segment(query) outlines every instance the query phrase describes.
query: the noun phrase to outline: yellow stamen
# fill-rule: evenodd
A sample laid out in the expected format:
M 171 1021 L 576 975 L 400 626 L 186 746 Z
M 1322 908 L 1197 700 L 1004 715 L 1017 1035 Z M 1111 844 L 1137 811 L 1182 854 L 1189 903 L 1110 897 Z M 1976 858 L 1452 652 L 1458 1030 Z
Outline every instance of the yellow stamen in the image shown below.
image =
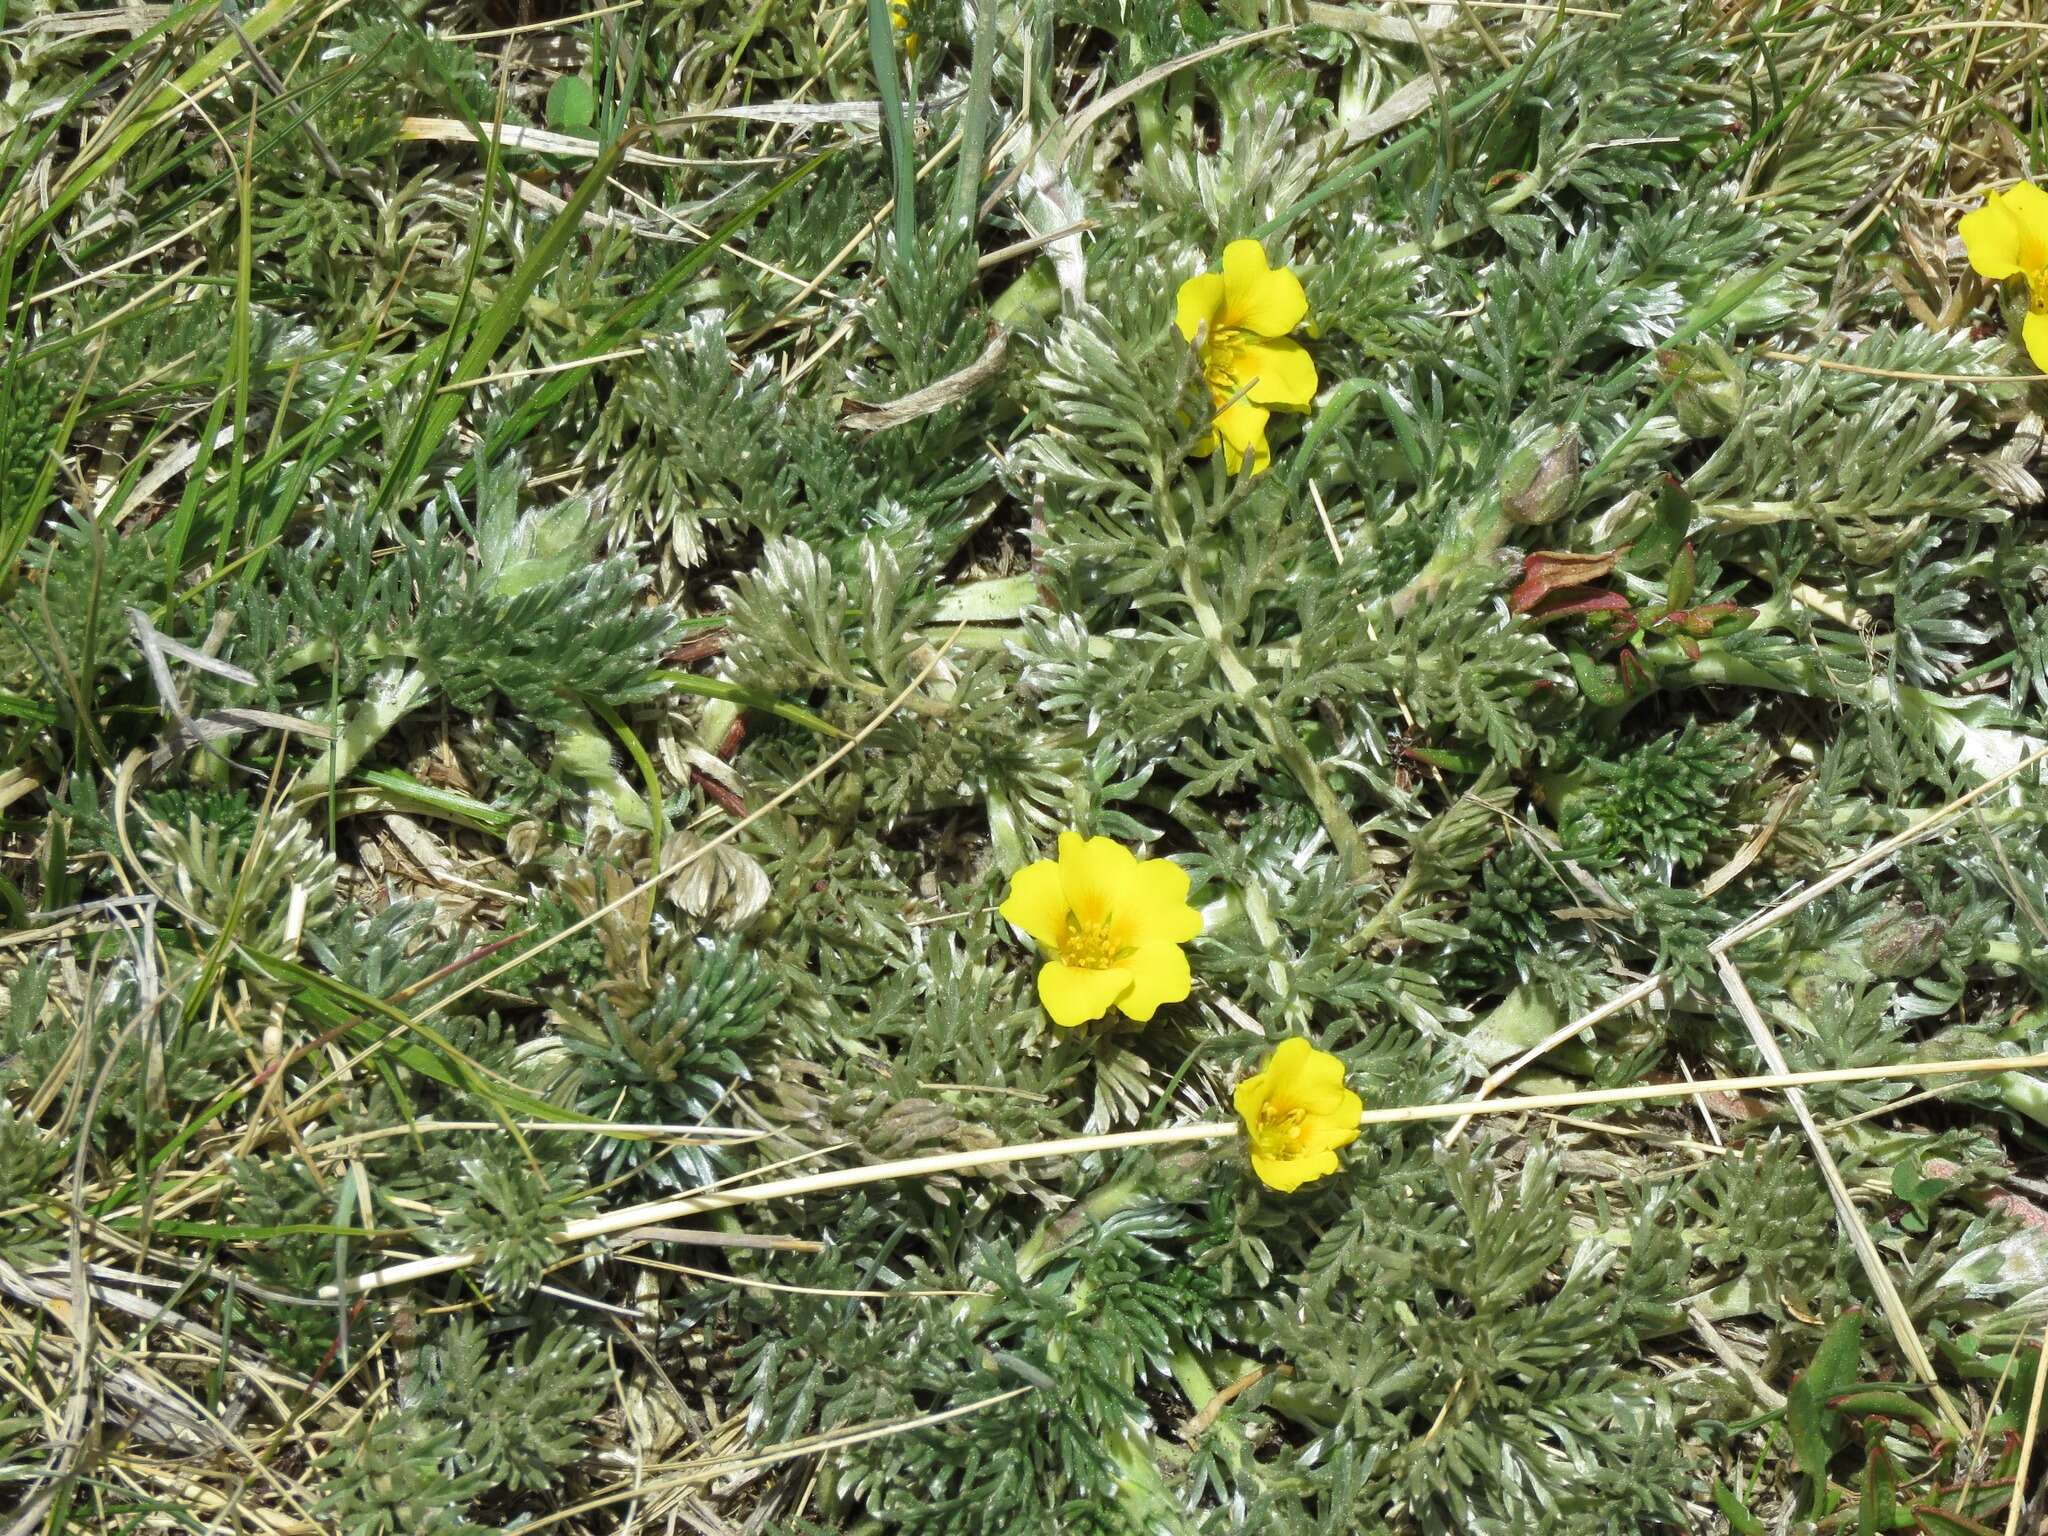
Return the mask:
M 1300 1106 L 1277 1113 L 1269 1107 L 1260 1111 L 1255 1140 L 1268 1155 L 1290 1155 L 1299 1150 L 1306 1133 L 1306 1110 Z
M 1110 934 L 1111 924 L 1107 918 L 1097 924 L 1085 924 L 1077 919 L 1070 919 L 1060 950 L 1061 959 L 1069 966 L 1079 969 L 1098 970 L 1111 968 L 1121 955 L 1121 949 Z

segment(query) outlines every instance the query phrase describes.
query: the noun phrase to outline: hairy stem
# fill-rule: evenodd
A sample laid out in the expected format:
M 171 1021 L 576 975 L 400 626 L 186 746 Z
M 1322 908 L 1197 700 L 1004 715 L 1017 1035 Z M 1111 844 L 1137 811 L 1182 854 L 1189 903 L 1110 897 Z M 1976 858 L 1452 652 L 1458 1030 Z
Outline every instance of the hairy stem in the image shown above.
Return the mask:
M 1182 591 L 1224 677 L 1279 758 L 1301 787 L 1331 840 L 1347 878 L 1358 879 L 1368 864 L 1363 840 L 1343 804 L 1328 783 L 1314 757 L 1290 724 L 1276 712 L 1226 631 L 1200 573 L 1198 552 L 1186 539 L 1174 503 L 1163 457 L 1155 451 L 1150 464 L 1155 511 L 1161 528 L 1174 555 Z

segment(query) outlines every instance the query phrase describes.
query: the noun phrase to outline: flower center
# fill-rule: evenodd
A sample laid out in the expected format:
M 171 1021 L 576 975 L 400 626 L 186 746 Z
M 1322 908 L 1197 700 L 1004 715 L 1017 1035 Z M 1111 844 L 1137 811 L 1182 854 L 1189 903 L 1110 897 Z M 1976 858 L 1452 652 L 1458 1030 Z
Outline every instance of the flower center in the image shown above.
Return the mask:
M 1242 388 L 1245 382 L 1237 373 L 1243 344 L 1242 333 L 1235 329 L 1220 329 L 1211 333 L 1204 348 L 1203 359 L 1205 377 L 1218 401 L 1228 400 Z
M 1282 1109 L 1269 1104 L 1260 1109 L 1253 1139 L 1263 1155 L 1279 1157 L 1292 1157 L 1299 1152 L 1306 1133 L 1306 1110 L 1300 1106 Z
M 1110 919 L 1106 918 L 1095 924 L 1086 924 L 1077 919 L 1070 919 L 1060 949 L 1061 960 L 1067 965 L 1076 969 L 1101 970 L 1111 968 L 1121 956 L 1122 950 L 1112 936 Z

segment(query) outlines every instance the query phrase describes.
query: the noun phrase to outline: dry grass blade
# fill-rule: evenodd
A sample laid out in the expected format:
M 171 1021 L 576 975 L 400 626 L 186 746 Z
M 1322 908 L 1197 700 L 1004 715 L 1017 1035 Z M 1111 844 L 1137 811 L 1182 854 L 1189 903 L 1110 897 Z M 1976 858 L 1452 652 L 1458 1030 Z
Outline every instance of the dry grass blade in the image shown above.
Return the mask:
M 1220 55 L 1288 34 L 1295 28 L 1289 23 L 1231 37 L 1152 67 L 1088 104 L 1069 119 L 1048 156 L 1053 166 L 1062 165 L 1089 130 L 1105 116 L 1170 76 Z M 1027 152 L 984 199 L 979 209 L 979 217 L 985 219 L 1023 175 L 1033 154 Z
M 918 390 L 881 405 L 850 410 L 841 419 L 840 425 L 849 430 L 872 433 L 888 430 L 960 402 L 1001 370 L 1008 342 L 1007 332 L 996 331 L 978 358 L 963 369 Z
M 1902 850 L 1936 834 L 1997 789 L 2048 758 L 2046 747 L 1992 776 L 1907 829 L 1871 846 L 1793 895 L 1717 938 L 1709 948 L 1717 957 L 1750 938 L 1768 930 L 1825 893 L 1882 865 Z M 1487 1097 L 1540 1058 L 1624 1010 L 1651 997 L 1666 985 L 1662 977 L 1651 977 L 1633 985 L 1557 1029 L 1487 1076 L 1477 1091 L 1478 1099 Z M 1462 1134 L 1465 1122 L 1459 1121 L 1446 1132 L 1447 1144 Z
M 2018 1536 L 2024 1512 L 2029 1502 L 2028 1477 L 2041 1420 L 2044 1397 L 2044 1386 L 2048 1386 L 2048 1328 L 2044 1330 L 2037 1344 L 2037 1356 L 2027 1415 L 2020 1440 L 2020 1451 L 2005 1528 L 2005 1536 Z
M 1098 1152 L 1151 1148 L 1234 1138 L 1241 1127 L 1234 1121 L 1206 1122 L 931 1155 L 780 1180 L 703 1191 L 627 1207 L 569 1224 L 554 1239 L 566 1244 L 763 1201 L 834 1191 L 883 1181 L 998 1168 L 1010 1163 L 1077 1157 Z M 2048 1052 L 2040 1055 L 1951 1060 L 1633 1085 L 1621 1088 L 1369 1109 L 1360 1118 L 1364 1127 L 1464 1118 L 1484 1114 L 1525 1113 L 1685 1099 L 1709 1092 L 1795 1091 L 1804 1087 L 1857 1082 L 1906 1081 L 1922 1077 L 1991 1075 L 2048 1068 Z M 406 1261 L 321 1290 L 324 1299 L 356 1295 L 467 1268 L 480 1261 L 479 1253 L 459 1252 Z
M 1754 936 L 1761 934 L 1830 891 L 1879 866 L 1900 851 L 1935 834 L 1993 792 L 2048 759 L 2048 747 L 2042 747 L 1990 777 L 1905 830 L 1879 842 L 1781 902 L 1717 938 L 1710 947 L 1715 954 L 1725 954 Z
M 526 1531 L 538 1531 L 630 1499 L 640 1499 L 772 1466 L 802 1456 L 821 1454 L 948 1423 L 1036 1391 L 1037 1387 L 1025 1386 L 931 1414 L 801 1438 L 751 1454 L 712 1458 L 692 1463 L 638 1484 L 593 1497 L 521 1528 Z
M 1930 1393 L 1954 1434 L 1967 1433 L 1967 1422 L 1940 1383 L 1936 1369 L 1919 1338 L 1914 1322 L 1865 1223 L 1859 1214 L 1832 1153 L 1799 1088 L 1787 1087 L 1784 1092 L 1828 1189 L 1838 1219 L 1849 1239 L 1903 1356 Z M 1786 1059 L 1732 960 L 1723 952 L 1715 956 L 1718 971 L 1760 1055 L 1775 1072 L 1789 1074 Z

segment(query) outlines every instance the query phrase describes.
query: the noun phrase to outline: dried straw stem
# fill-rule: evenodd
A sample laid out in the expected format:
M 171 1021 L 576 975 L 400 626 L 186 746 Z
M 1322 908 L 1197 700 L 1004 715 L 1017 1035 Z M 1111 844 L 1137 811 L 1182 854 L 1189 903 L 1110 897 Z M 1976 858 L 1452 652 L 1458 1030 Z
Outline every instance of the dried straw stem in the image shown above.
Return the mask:
M 1232 1138 L 1241 1132 L 1234 1119 L 929 1155 L 691 1194 L 625 1207 L 573 1223 L 555 1235 L 557 1243 L 575 1243 L 636 1228 L 770 1200 L 801 1197 L 896 1179 L 987 1170 L 1008 1164 Z M 1528 1113 L 1688 1098 L 1706 1092 L 1778 1091 L 1855 1082 L 1906 1080 L 1923 1077 L 1988 1075 L 2048 1067 L 2048 1052 L 2039 1055 L 1963 1059 L 1636 1085 L 1522 1097 L 1368 1109 L 1361 1116 L 1361 1127 L 1414 1123 L 1481 1114 Z M 469 1251 L 406 1261 L 322 1289 L 323 1298 L 355 1295 L 472 1266 L 482 1255 Z

